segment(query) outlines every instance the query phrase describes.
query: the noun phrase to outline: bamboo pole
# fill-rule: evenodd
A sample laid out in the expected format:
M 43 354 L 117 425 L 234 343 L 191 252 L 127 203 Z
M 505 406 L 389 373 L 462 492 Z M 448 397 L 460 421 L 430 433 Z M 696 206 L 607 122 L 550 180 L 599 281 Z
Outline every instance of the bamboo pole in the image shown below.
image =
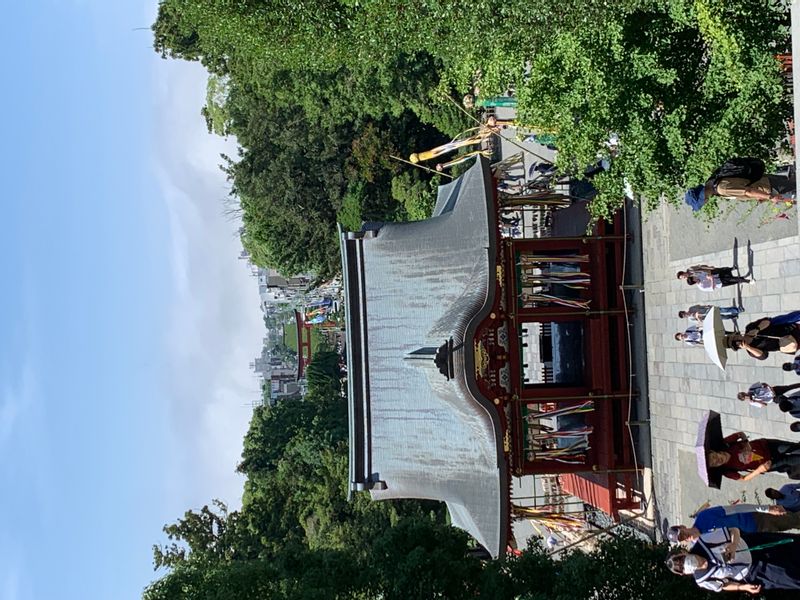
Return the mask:
M 434 170 L 424 166 L 404 159 L 393 155 L 389 155 L 389 157 L 400 162 L 416 167 L 431 173 L 444 176 L 453 179 L 454 177 L 450 174 Z

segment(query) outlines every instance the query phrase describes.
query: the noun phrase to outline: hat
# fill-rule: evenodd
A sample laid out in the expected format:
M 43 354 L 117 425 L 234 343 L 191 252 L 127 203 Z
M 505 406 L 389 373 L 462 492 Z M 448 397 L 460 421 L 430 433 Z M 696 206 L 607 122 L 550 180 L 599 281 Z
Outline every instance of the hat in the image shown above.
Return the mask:
M 685 194 L 685 202 L 695 211 L 700 210 L 705 203 L 705 185 L 700 185 L 689 189 Z
M 679 538 L 680 536 L 681 526 L 671 526 L 667 531 L 666 536 L 667 540 L 671 543 L 677 543 L 681 540 Z

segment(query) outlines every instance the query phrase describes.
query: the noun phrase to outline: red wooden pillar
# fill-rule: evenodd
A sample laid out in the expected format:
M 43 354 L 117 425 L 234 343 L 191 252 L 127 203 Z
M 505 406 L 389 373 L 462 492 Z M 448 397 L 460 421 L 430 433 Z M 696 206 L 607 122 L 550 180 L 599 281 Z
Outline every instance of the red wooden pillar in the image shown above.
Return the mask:
M 313 352 L 311 340 L 311 330 L 312 326 L 306 322 L 303 314 L 295 309 L 294 314 L 296 323 L 297 337 L 298 367 L 298 380 L 303 378 L 306 368 L 311 361 Z

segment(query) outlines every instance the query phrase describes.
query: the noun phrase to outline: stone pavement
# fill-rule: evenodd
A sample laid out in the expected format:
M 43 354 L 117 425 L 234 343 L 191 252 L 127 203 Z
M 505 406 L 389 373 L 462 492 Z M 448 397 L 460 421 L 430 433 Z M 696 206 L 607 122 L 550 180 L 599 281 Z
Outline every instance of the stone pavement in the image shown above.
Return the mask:
M 800 435 L 790 431 L 788 425 L 792 420 L 773 406 L 759 409 L 737 400 L 736 394 L 758 380 L 778 385 L 800 382 L 796 375 L 782 371 L 780 365 L 789 355 L 774 354 L 764 361 L 751 360 L 742 352 L 730 354 L 725 373 L 709 362 L 702 349 L 688 347 L 673 339 L 674 333 L 686 325 L 677 318 L 677 310 L 699 302 L 729 305 L 734 295 L 732 286 L 709 294 L 692 289 L 674 278 L 676 271 L 693 264 L 703 263 L 727 266 L 734 262 L 734 238 L 738 237 L 738 263 L 744 273 L 747 269 L 747 239 L 751 242 L 753 271 L 757 283 L 742 286 L 742 301 L 747 311 L 740 319 L 741 327 L 759 317 L 800 308 L 800 242 L 796 209 L 789 211 L 792 221 L 761 224 L 765 212 L 743 216 L 747 211 L 741 208 L 709 228 L 693 219 L 687 207 L 663 206 L 646 217 L 643 227 L 644 265 L 653 488 L 653 508 L 661 530 L 667 525 L 685 521 L 705 500 L 717 505 L 739 499 L 751 502 L 764 501 L 763 488 L 780 486 L 789 480 L 783 475 L 762 475 L 746 483 L 724 480 L 720 491 L 704 487 L 697 474 L 693 446 L 696 438 L 697 424 L 706 410 L 712 409 L 722 413 L 723 432 L 745 431 L 750 436 L 800 440 Z M 791 1 L 793 56 L 800 56 L 800 0 Z M 800 85 L 795 83 L 795 122 L 800 124 Z
M 789 211 L 793 221 L 772 223 L 758 228 L 758 216 L 751 216 L 749 225 L 733 218 L 716 223 L 710 229 L 692 218 L 688 207 L 663 206 L 645 217 L 642 232 L 644 264 L 650 414 L 655 516 L 659 526 L 689 521 L 688 515 L 705 501 L 720 505 L 740 498 L 752 503 L 764 499 L 763 488 L 787 483 L 786 476 L 767 474 L 746 483 L 724 480 L 721 491 L 704 487 L 697 474 L 694 447 L 698 423 L 707 410 L 712 409 L 722 414 L 723 432 L 745 431 L 751 438 L 769 437 L 800 441 L 800 436 L 788 430 L 790 420 L 774 406 L 759 409 L 737 400 L 736 394 L 758 380 L 776 384 L 800 383 L 800 377 L 781 370 L 780 364 L 792 357 L 778 353 L 761 362 L 751 359 L 742 352 L 729 354 L 728 368 L 724 372 L 710 362 L 702 348 L 693 348 L 673 339 L 674 332 L 685 329 L 687 323 L 676 316 L 678 311 L 696 303 L 710 303 L 724 306 L 735 303 L 736 285 L 706 294 L 675 279 L 676 272 L 688 266 L 701 263 L 728 266 L 734 263 L 734 239 L 738 236 L 738 263 L 743 275 L 748 265 L 747 239 L 751 240 L 753 273 L 757 282 L 741 286 L 741 300 L 747 312 L 739 319 L 741 327 L 760 316 L 777 314 L 800 308 L 800 240 L 795 209 Z

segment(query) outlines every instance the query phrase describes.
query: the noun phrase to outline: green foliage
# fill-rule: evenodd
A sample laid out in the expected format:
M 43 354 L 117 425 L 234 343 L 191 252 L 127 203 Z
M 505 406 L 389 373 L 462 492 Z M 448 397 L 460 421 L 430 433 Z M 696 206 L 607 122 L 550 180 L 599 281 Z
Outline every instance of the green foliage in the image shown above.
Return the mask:
M 308 396 L 315 400 L 323 401 L 327 398 L 334 398 L 340 393 L 340 381 L 339 354 L 334 351 L 323 351 L 314 355 L 311 362 L 306 369 L 306 376 L 308 387 Z
M 594 552 L 587 554 L 573 552 L 561 558 L 559 578 L 554 584 L 555 598 L 597 597 L 609 600 L 624 600 L 635 598 L 655 600 L 677 598 L 688 600 L 708 597 L 708 592 L 699 589 L 692 580 L 672 575 L 663 564 L 669 550 L 666 545 L 650 545 L 624 534 L 607 538 Z
M 181 566 L 150 585 L 143 594 L 144 600 L 324 600 L 354 598 L 355 591 L 363 585 L 359 572 L 346 554 L 331 550 L 311 551 L 298 546 L 280 555 L 273 561 L 239 561 L 216 564 L 207 568 L 200 568 L 194 565 Z
M 608 218 L 620 204 L 626 180 L 652 205 L 664 199 L 674 201 L 684 187 L 702 182 L 729 155 L 770 156 L 791 109 L 774 55 L 787 47 L 786 13 L 778 4 L 761 0 L 541 0 L 532 7 L 530 2 L 404 0 L 298 0 L 290 4 L 266 0 L 163 0 L 153 29 L 155 50 L 163 56 L 202 62 L 211 74 L 203 115 L 211 132 L 236 136 L 241 150 L 225 166 L 245 221 L 242 241 L 256 264 L 275 267 L 287 274 L 314 270 L 323 277 L 339 271 L 335 221 L 357 230 L 363 220 L 419 219 L 429 216 L 435 197 L 429 176 L 406 170 L 388 157 L 432 147 L 472 125 L 452 101 L 468 92 L 486 97 L 513 89 L 519 101 L 519 121 L 529 127 L 558 131 L 560 171 L 578 173 L 601 157 L 612 158 L 612 169 L 593 179 L 600 195 L 589 206 L 595 218 Z M 422 502 L 372 502 L 362 493 L 347 501 L 347 415 L 332 354 L 322 352 L 309 367 L 309 393 L 305 399 L 255 409 L 238 469 L 246 476 L 242 509 L 229 512 L 221 503 L 190 512 L 164 530 L 169 544 L 154 549 L 155 566 L 167 572 L 144 592 L 146 600 L 254 598 L 517 598 L 530 600 L 615 599 L 673 600 L 708 597 L 690 582 L 669 574 L 661 564 L 667 549 L 624 537 L 609 537 L 593 554 L 568 553 L 556 562 L 536 546 L 519 556 L 482 564 L 469 557 L 467 536 L 444 523 L 442 505 Z M 620 138 L 618 149 L 606 145 L 612 132 Z M 703 210 L 708 217 L 716 210 L 712 202 Z
M 430 124 L 434 123 L 452 135 L 467 125 L 464 116 L 452 106 L 441 103 L 440 67 L 429 53 L 382 51 L 380 64 L 353 59 L 349 24 L 356 11 L 338 2 L 300 2 L 289 7 L 264 1 L 234 2 L 207 0 L 166 0 L 160 4 L 158 18 L 153 27 L 156 49 L 162 56 L 201 61 L 212 72 L 204 114 L 209 130 L 222 135 L 234 134 L 241 147 L 239 156 L 227 163 L 227 171 L 243 213 L 244 227 L 242 242 L 257 265 L 274 267 L 286 274 L 311 271 L 328 278 L 340 269 L 335 227 L 338 212 L 352 225 L 363 220 L 394 220 L 403 212 L 391 195 L 391 178 L 398 173 L 398 164 L 388 157 L 393 154 L 408 155 L 412 151 L 445 141 Z
M 436 193 L 435 188 L 441 183 L 439 176 L 429 181 L 419 176 L 417 171 L 404 172 L 392 179 L 391 186 L 392 197 L 404 208 L 407 219 L 413 221 L 426 219 L 431 216 L 436 200 Z
M 350 231 L 360 231 L 363 220 L 363 205 L 366 198 L 365 185 L 361 182 L 354 182 L 348 189 L 342 200 L 342 205 L 337 214 L 337 221 L 346 229 Z
M 423 521 L 403 520 L 374 543 L 370 558 L 370 572 L 380 587 L 386 600 L 403 600 L 407 598 L 461 598 L 473 586 L 481 567 L 478 561 L 466 560 L 468 547 L 465 534 L 454 532 L 448 527 Z M 443 565 L 448 565 L 447 569 L 442 569 Z
M 407 113 L 451 136 L 469 125 L 451 101 L 476 87 L 486 96 L 514 89 L 519 99 L 519 121 L 533 127 L 559 130 L 559 169 L 573 173 L 611 153 L 604 142 L 615 132 L 621 143 L 611 172 L 597 180 L 599 194 L 591 209 L 595 217 L 608 217 L 620 204 L 625 179 L 653 206 L 663 198 L 674 201 L 685 187 L 702 182 L 727 156 L 752 155 L 769 158 L 791 109 L 774 55 L 788 46 L 787 11 L 777 3 L 760 0 L 626 0 L 612 3 L 601 0 L 542 0 L 533 11 L 528 3 L 483 1 L 443 3 L 419 0 L 399 4 L 394 0 L 299 2 L 290 9 L 268 1 L 232 2 L 169 0 L 161 4 L 154 30 L 156 50 L 164 55 L 202 61 L 213 72 L 227 75 L 269 105 L 302 113 L 311 127 L 324 129 L 359 120 L 361 124 L 351 138 L 355 170 L 367 184 L 377 180 L 376 166 L 385 158 L 387 122 Z M 256 256 L 283 265 L 306 264 L 271 249 Z M 366 192 L 384 204 L 390 192 L 388 181 Z M 275 231 L 263 236 L 252 234 L 251 247 L 279 234 Z M 354 198 L 344 212 L 354 223 Z M 251 128 L 245 124 L 232 129 L 238 134 Z
M 228 125 L 230 121 L 226 106 L 227 100 L 227 84 L 225 79 L 214 75 L 210 75 L 207 84 L 207 88 L 206 103 L 201 112 L 206 121 L 209 133 L 214 133 L 221 136 L 226 136 L 229 132 Z
M 559 166 L 568 171 L 610 154 L 604 143 L 612 131 L 619 135 L 620 147 L 611 172 L 596 182 L 600 195 L 592 209 L 594 215 L 606 217 L 620 205 L 623 177 L 654 206 L 662 197 L 674 201 L 686 187 L 702 182 L 729 155 L 755 155 L 767 157 L 781 135 L 789 110 L 773 50 L 780 42 L 782 33 L 771 21 L 774 11 L 763 6 L 746 21 L 733 19 L 734 7 L 699 0 L 690 6 L 678 3 L 631 14 L 601 29 L 556 32 L 546 52 L 535 57 L 530 78 L 519 88 L 521 120 L 559 130 Z

